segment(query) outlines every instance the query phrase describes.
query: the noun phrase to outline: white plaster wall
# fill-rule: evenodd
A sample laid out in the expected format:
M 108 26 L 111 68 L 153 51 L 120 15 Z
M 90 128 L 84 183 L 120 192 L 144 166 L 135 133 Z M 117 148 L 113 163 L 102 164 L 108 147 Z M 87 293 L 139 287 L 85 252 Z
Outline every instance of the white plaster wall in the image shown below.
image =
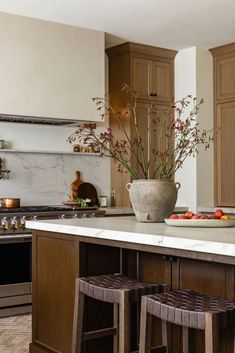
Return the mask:
M 213 58 L 211 54 L 207 49 L 201 48 L 197 48 L 196 53 L 196 82 L 197 98 L 204 98 L 204 102 L 201 106 L 197 119 L 202 129 L 210 130 L 213 126 Z M 214 162 L 214 148 L 212 143 L 210 150 L 205 151 L 201 148 L 197 158 L 197 202 L 198 206 L 214 206 Z
M 176 100 L 191 94 L 192 96 L 196 96 L 196 48 L 192 47 L 179 51 L 176 57 L 175 62 L 175 96 Z M 189 156 L 186 160 L 182 168 L 177 171 L 176 175 L 175 180 L 181 184 L 178 194 L 177 206 L 183 205 L 188 206 L 191 211 L 196 212 L 197 206 L 197 162 L 195 158 Z
M 195 96 L 199 101 L 202 97 L 205 101 L 200 107 L 197 117 L 197 121 L 201 130 L 205 129 L 207 130 L 213 128 L 213 61 L 210 52 L 206 49 L 193 47 L 182 50 L 177 54 L 175 62 L 175 90 L 176 100 L 188 94 Z M 198 206 L 213 206 L 214 187 L 213 168 L 213 144 L 210 149 L 204 152 L 204 148 L 199 148 L 199 153 L 196 158 L 188 158 L 181 169 L 176 173 L 176 181 L 181 182 L 181 189 L 179 190 L 178 205 L 187 205 L 192 212 L 196 212 Z

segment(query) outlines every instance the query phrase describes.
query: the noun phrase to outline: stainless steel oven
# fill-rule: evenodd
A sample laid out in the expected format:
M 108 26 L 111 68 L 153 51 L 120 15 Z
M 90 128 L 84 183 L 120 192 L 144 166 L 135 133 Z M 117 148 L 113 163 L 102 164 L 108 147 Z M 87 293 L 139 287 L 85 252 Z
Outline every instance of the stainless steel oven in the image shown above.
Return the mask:
M 30 229 L 25 229 L 25 221 L 28 220 L 66 218 L 81 218 L 98 217 L 103 216 L 105 212 L 98 210 L 94 207 L 84 209 L 80 208 L 76 208 L 55 206 L 28 206 L 15 209 L 10 209 L 0 208 L 0 317 L 22 313 L 26 313 L 31 311 L 31 258 L 32 254 L 31 247 L 31 239 L 32 237 Z

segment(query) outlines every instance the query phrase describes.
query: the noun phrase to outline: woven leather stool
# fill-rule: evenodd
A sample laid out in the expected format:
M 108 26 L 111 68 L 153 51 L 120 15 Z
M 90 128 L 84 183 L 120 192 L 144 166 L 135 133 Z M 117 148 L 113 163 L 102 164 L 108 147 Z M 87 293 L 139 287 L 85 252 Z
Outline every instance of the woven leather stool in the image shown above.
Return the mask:
M 152 316 L 160 318 L 165 329 L 165 335 L 162 336 L 163 343 L 167 348 L 168 353 L 171 353 L 168 343 L 167 336 L 167 326 L 169 322 L 183 326 L 183 353 L 189 353 L 188 340 L 188 328 L 200 329 L 205 330 L 205 353 L 219 353 L 218 348 L 218 341 L 219 337 L 218 330 L 221 327 L 234 327 L 234 333 L 235 331 L 235 303 L 224 299 L 217 299 L 189 290 L 170 292 L 142 297 L 141 312 L 140 337 L 140 348 L 139 353 L 150 353 L 151 323 Z M 234 344 L 234 353 L 235 353 L 235 342 Z
M 112 274 L 110 275 L 104 275 L 81 278 L 77 278 L 76 283 L 75 301 L 73 330 L 72 349 L 72 353 L 81 353 L 81 344 L 83 340 L 93 339 L 100 337 L 113 335 L 113 353 L 130 353 L 130 309 L 131 303 L 140 301 L 142 295 L 162 292 L 169 286 L 144 283 L 126 277 L 120 274 Z M 83 332 L 84 297 L 87 296 L 102 301 L 114 304 L 113 313 L 113 327 L 89 332 Z

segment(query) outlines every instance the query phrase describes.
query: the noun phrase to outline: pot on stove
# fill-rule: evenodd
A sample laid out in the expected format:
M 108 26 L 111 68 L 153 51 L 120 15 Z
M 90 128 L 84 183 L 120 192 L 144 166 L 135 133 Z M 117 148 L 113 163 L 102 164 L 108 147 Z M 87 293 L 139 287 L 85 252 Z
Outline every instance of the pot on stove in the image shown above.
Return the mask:
M 1 206 L 0 207 L 5 208 L 16 208 L 20 207 L 20 198 L 1 198 L 0 200 L 0 204 Z

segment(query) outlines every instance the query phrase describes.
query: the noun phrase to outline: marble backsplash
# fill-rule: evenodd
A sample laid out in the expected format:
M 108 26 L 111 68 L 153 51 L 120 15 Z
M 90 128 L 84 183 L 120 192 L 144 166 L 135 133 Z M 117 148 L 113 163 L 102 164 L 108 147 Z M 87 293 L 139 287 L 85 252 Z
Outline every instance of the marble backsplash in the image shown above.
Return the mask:
M 21 201 L 21 205 L 59 205 L 62 201 L 70 199 L 70 185 L 76 178 L 75 172 L 80 171 L 82 180 L 93 184 L 97 190 L 98 195 L 107 195 L 109 202 L 110 190 L 110 159 L 105 157 L 101 157 L 90 155 L 62 154 L 58 153 L 39 153 L 5 152 L 0 154 L 6 169 L 10 169 L 10 176 L 9 180 L 5 179 L 0 180 L 0 198 L 7 197 L 20 197 Z

